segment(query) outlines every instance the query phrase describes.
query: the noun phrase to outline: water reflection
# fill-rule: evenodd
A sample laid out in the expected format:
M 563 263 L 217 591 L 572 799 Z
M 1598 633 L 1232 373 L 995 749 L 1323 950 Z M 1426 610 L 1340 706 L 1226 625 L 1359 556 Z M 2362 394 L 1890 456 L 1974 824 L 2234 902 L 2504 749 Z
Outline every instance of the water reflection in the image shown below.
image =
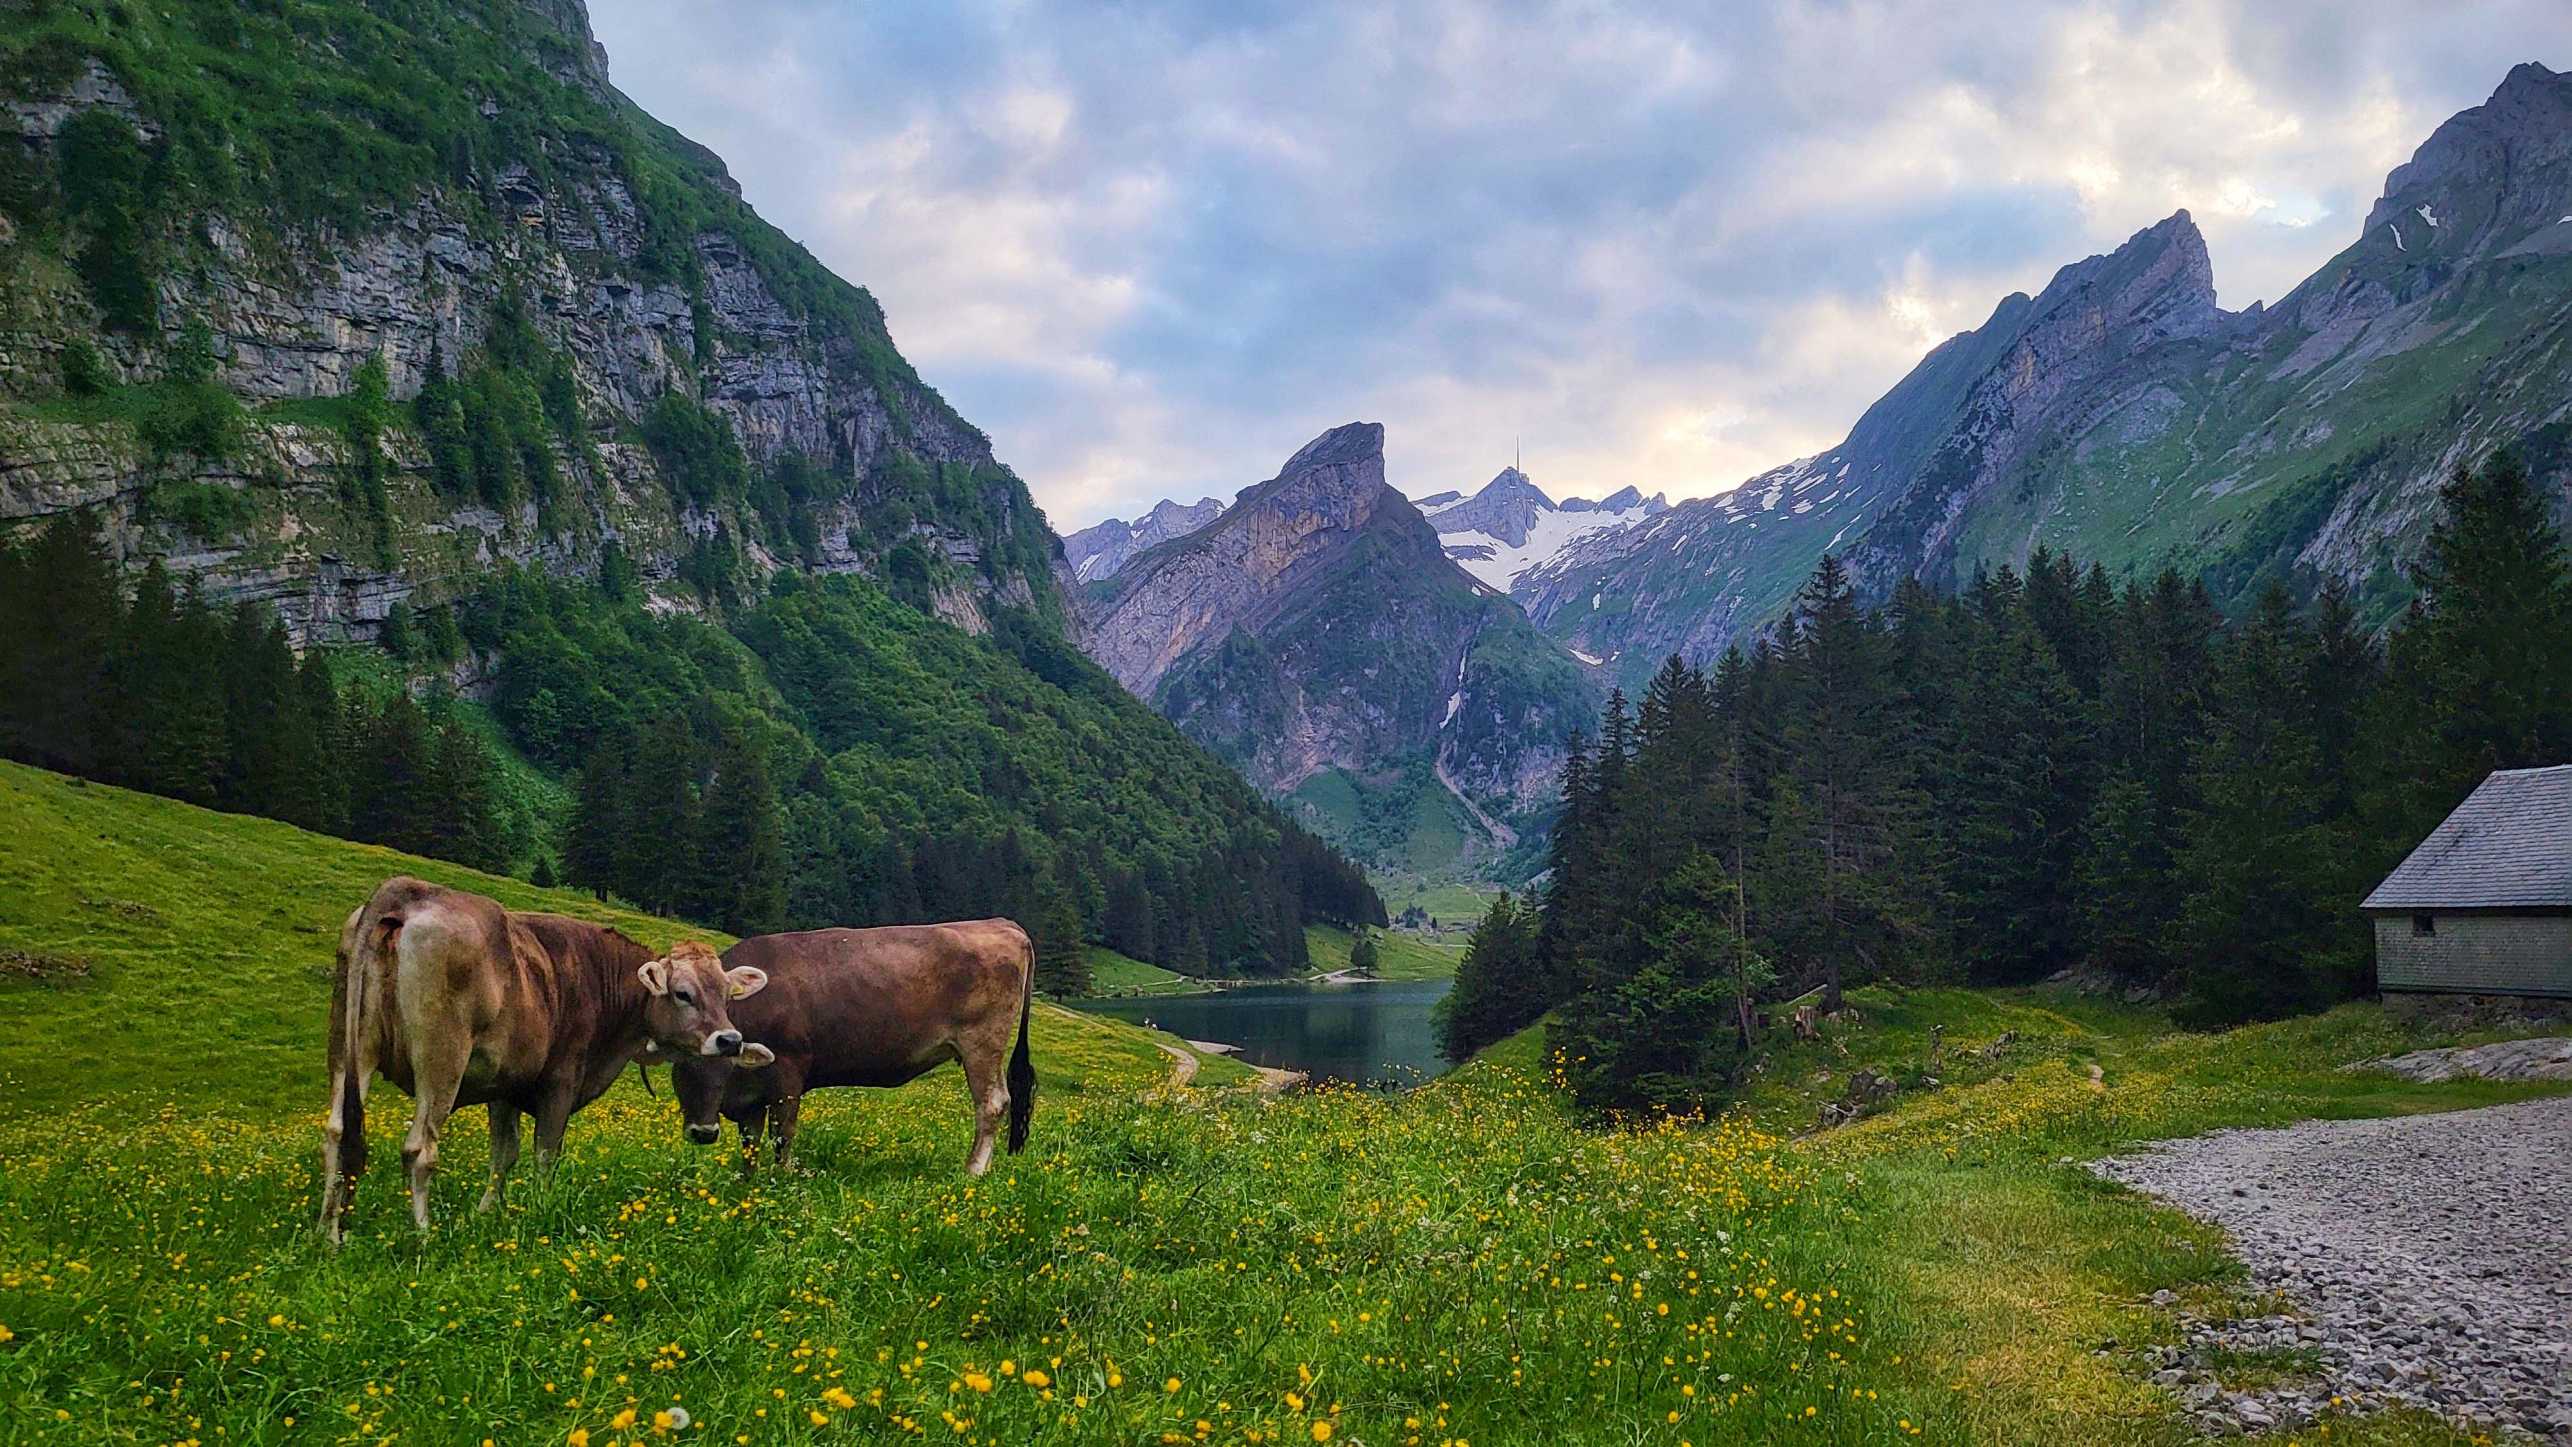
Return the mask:
M 1412 1085 L 1441 1074 L 1448 1067 L 1438 1054 L 1430 1020 L 1431 1008 L 1453 985 L 1444 980 L 1359 983 L 1301 983 L 1248 986 L 1205 995 L 1127 998 L 1070 1002 L 1078 1009 L 1153 1026 L 1186 1038 L 1241 1046 L 1239 1058 L 1261 1065 L 1301 1071 L 1315 1077 L 1371 1084 Z

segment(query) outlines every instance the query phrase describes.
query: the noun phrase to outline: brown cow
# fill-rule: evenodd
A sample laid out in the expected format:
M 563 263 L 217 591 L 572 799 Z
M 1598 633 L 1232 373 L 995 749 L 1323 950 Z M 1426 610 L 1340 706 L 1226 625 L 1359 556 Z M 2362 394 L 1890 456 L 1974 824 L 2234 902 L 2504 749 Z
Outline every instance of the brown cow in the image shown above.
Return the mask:
M 534 1114 L 539 1162 L 555 1157 L 569 1116 L 601 1094 L 647 1044 L 669 1052 L 740 1058 L 740 1064 L 764 1063 L 765 1051 L 748 1052 L 729 1016 L 730 1003 L 758 992 L 767 978 L 755 968 L 726 971 L 710 947 L 685 941 L 664 960 L 614 929 L 555 915 L 511 912 L 491 899 L 406 877 L 393 877 L 348 918 L 338 950 L 329 1041 L 331 1096 L 325 1135 L 322 1228 L 332 1243 L 340 1240 L 353 1181 L 365 1163 L 364 1100 L 377 1073 L 418 1101 L 404 1148 L 415 1224 L 428 1227 L 428 1192 L 444 1124 L 456 1107 L 489 1104 L 492 1179 L 481 1206 L 497 1205 L 518 1153 L 520 1114 Z
M 746 1169 L 754 1159 L 763 1128 L 774 1135 L 778 1163 L 789 1158 L 803 1091 L 829 1086 L 899 1086 L 950 1060 L 960 1060 L 977 1121 L 966 1170 L 977 1177 L 989 1169 L 997 1125 L 1008 1116 L 1008 1149 L 1015 1154 L 1025 1143 L 1036 1083 L 1027 1041 L 1035 953 L 1027 933 L 1011 920 L 994 919 L 943 924 L 815 931 L 750 938 L 724 952 L 727 965 L 765 971 L 771 987 L 735 1012 L 739 1025 L 775 1053 L 773 1066 L 745 1073 L 693 1058 L 675 1063 L 672 1074 L 691 1142 L 710 1145 L 720 1136 L 720 1115 L 741 1129 Z

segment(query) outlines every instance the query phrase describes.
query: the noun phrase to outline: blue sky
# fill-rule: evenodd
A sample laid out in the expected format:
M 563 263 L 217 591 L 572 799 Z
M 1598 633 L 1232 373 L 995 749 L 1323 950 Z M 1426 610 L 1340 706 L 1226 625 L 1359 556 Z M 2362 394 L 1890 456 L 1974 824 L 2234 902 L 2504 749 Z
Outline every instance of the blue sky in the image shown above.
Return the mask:
M 2183 0 L 2179 3 L 1803 3 L 1483 5 L 1453 0 L 1095 6 L 799 0 L 591 0 L 616 84 L 653 113 L 724 155 L 755 207 L 885 304 L 897 344 L 1022 474 L 1062 531 L 1165 497 L 1231 496 L 1327 427 L 1358 418 L 1386 423 L 1391 481 L 1415 495 L 1480 485 L 1523 440 L 1530 474 L 1560 496 L 1638 487 L 1700 496 L 1830 443 L 1934 341 L 1981 323 L 1999 299 L 2186 206 L 2206 232 L 2224 306 L 2275 298 L 2355 236 L 2384 175 L 2451 113 L 2482 101 L 2516 61 L 2572 66 L 2572 8 L 2557 0 Z

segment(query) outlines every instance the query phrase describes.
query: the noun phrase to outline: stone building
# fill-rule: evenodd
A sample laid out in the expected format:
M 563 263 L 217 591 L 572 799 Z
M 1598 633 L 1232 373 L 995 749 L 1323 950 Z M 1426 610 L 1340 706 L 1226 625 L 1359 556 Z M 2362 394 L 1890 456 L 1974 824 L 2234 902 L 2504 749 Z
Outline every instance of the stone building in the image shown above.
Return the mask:
M 2572 998 L 2572 765 L 2494 772 L 2365 899 L 2363 907 L 2374 921 L 2379 985 L 2386 995 L 2430 993 Z

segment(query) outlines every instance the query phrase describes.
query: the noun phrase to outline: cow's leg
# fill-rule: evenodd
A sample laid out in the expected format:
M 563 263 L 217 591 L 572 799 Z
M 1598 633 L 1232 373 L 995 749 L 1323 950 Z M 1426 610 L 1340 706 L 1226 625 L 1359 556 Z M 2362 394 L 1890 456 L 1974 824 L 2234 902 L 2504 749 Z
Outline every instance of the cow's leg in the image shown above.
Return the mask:
M 569 1082 L 549 1081 L 543 1087 L 535 1108 L 535 1148 L 539 1169 L 550 1171 L 559 1156 L 568 1121 L 576 1106 L 575 1086 Z
M 516 1105 L 495 1099 L 489 1106 L 491 1141 L 490 1161 L 491 1179 L 477 1209 L 486 1212 L 505 1204 L 506 1180 L 520 1153 L 520 1126 L 523 1113 Z
M 768 1115 L 767 1108 L 763 1106 L 737 1119 L 740 1137 L 740 1172 L 746 1178 L 755 1173 Z
M 797 1081 L 798 1088 L 773 1100 L 768 1109 L 769 1128 L 774 1140 L 775 1163 L 781 1169 L 790 1168 L 793 1142 L 799 1123 L 801 1091 Z
M 960 1052 L 968 1089 L 976 1110 L 976 1129 L 966 1166 L 969 1176 L 982 1176 L 990 1167 L 996 1135 L 1008 1111 L 1009 1096 L 1003 1072 L 1005 1045 L 972 1040 Z
M 439 1143 L 445 1123 L 452 1114 L 470 1052 L 470 1037 L 459 1032 L 447 1040 L 425 1039 L 415 1042 L 413 1052 L 417 1106 L 402 1151 L 407 1166 L 415 1225 L 424 1233 L 429 1227 L 429 1190 L 439 1153 Z

